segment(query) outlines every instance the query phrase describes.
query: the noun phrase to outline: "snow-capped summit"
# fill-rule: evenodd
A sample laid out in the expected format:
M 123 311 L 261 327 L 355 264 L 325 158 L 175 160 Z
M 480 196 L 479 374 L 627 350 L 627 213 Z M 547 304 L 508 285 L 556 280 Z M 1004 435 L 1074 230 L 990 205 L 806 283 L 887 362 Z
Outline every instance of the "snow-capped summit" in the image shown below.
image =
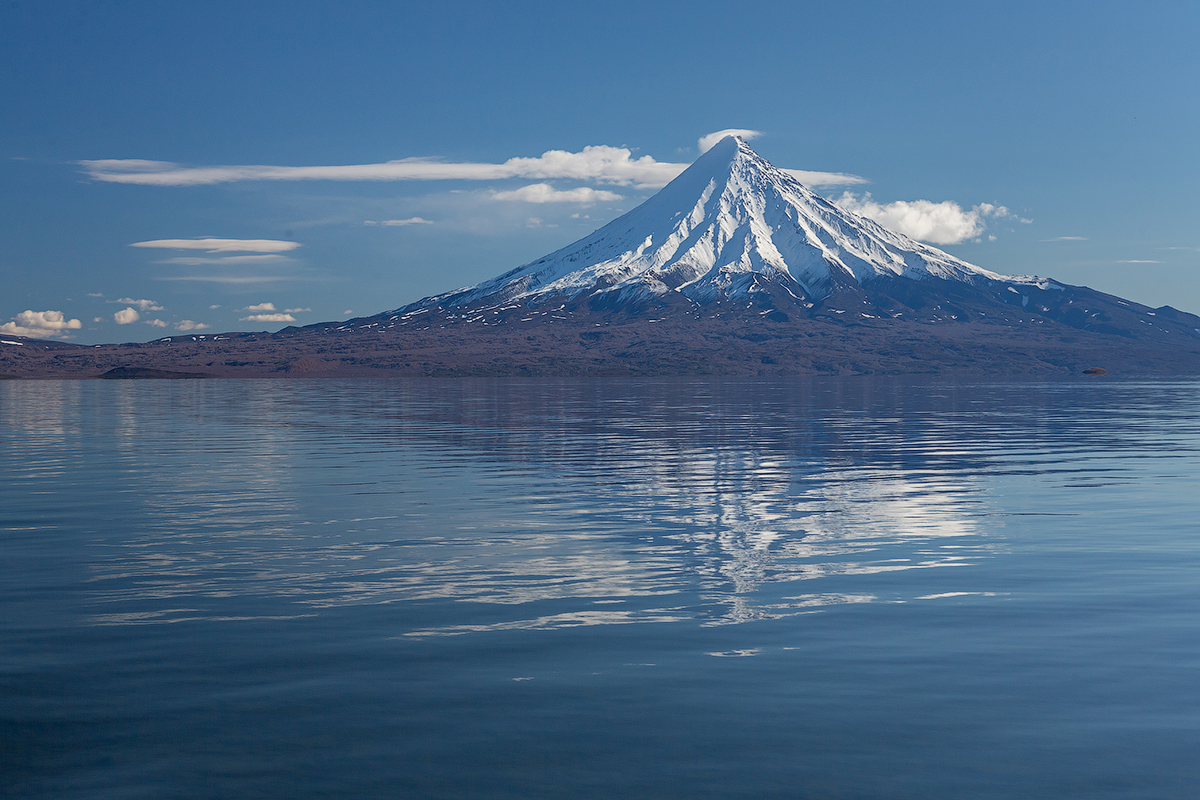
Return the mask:
M 532 305 L 552 300 L 626 301 L 678 293 L 697 303 L 748 296 L 769 287 L 803 301 L 818 302 L 842 287 L 860 286 L 877 277 L 936 278 L 975 284 L 991 281 L 1033 282 L 1032 278 L 1012 278 L 982 269 L 841 208 L 810 190 L 789 174 L 771 165 L 740 139 L 729 135 L 698 158 L 691 166 L 649 200 L 586 237 L 555 252 L 478 285 L 421 300 L 407 309 L 515 302 Z

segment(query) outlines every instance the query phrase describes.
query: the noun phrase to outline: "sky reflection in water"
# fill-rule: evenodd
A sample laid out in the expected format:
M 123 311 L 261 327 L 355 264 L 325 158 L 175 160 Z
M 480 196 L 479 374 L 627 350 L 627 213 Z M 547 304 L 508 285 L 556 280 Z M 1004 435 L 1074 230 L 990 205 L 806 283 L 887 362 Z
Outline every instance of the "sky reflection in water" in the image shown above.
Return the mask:
M 21 797 L 56 798 L 264 796 L 485 798 L 842 796 L 957 800 L 962 797 L 1113 798 L 1190 797 L 1197 782 L 1200 546 L 1195 533 L 1200 397 L 1196 381 L 1008 383 L 857 379 L 853 380 L 0 382 L 0 519 L 4 650 L 0 650 L 0 771 Z

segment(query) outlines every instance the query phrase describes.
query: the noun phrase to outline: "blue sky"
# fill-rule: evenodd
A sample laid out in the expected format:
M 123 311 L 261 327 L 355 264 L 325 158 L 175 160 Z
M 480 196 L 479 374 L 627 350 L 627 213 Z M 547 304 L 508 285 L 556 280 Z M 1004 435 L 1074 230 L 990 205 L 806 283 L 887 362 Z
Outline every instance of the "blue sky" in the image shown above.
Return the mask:
M 0 285 L 0 332 L 66 337 L 78 342 L 143 341 L 184 330 L 260 330 L 374 313 L 493 276 L 575 240 L 639 202 L 697 154 L 700 137 L 729 128 L 757 132 L 752 145 L 778 167 L 848 176 L 813 188 L 995 272 L 1051 276 L 1145 302 L 1200 312 L 1200 56 L 1200 5 L 1193 3 L 1042 2 L 656 3 L 282 3 L 14 2 L 0 7 Z

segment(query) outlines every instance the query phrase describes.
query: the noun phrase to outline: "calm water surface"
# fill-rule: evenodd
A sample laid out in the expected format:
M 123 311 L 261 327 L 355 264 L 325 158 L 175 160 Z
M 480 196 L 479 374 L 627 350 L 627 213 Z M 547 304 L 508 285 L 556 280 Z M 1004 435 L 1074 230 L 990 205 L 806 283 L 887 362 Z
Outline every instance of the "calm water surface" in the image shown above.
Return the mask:
M 833 379 L 791 380 L 0 382 L 0 792 L 26 798 L 1195 798 L 1200 772 L 1200 381 L 1028 383 Z

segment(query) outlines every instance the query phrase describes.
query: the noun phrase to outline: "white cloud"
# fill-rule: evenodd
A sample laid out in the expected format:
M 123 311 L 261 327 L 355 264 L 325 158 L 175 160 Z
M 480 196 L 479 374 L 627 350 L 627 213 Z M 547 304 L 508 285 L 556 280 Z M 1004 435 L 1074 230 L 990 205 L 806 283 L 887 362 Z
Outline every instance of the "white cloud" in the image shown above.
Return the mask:
M 705 153 L 721 140 L 728 136 L 735 136 L 747 142 L 752 140 L 761 136 L 762 132 L 746 129 L 725 129 L 702 136 L 697 143 L 700 154 Z
M 509 201 L 509 200 L 533 203 L 577 203 L 590 204 L 598 202 L 612 202 L 622 200 L 622 196 L 612 192 L 582 187 L 569 190 L 557 190 L 545 182 L 525 186 L 515 190 L 494 192 L 491 196 L 494 200 Z
M 179 281 L 191 281 L 236 284 L 247 284 L 284 281 L 282 280 L 294 281 L 298 279 L 294 277 L 281 275 L 269 276 L 238 276 L 216 275 L 191 275 L 187 276 L 155 276 L 154 280 Z
M 209 306 L 210 311 L 211 310 L 215 310 L 220 308 L 222 307 L 218 304 L 214 304 Z
M 285 309 L 284 312 L 290 314 L 311 312 L 311 308 L 293 308 L 289 309 Z
M 1049 239 L 1040 240 L 1044 242 L 1065 241 L 1087 241 L 1086 237 L 1076 236 L 1062 236 Z
M 426 224 L 435 224 L 431 221 L 418 216 L 406 219 L 398 219 L 377 221 L 373 220 L 367 220 L 363 222 L 363 226 L 383 226 L 388 227 Z
M 241 318 L 240 321 L 269 322 L 293 322 L 297 321 L 294 317 L 289 314 L 283 313 L 276 313 L 272 314 L 256 314 Z
M 255 180 L 425 181 L 438 180 L 493 181 L 512 179 L 556 180 L 561 179 L 651 189 L 663 187 L 687 168 L 688 164 L 656 161 L 651 155 L 634 158 L 630 148 L 594 144 L 577 152 L 550 150 L 537 157 L 514 157 L 501 163 L 457 162 L 415 157 L 374 164 L 298 167 L 257 165 L 194 167 L 175 163 L 132 159 L 91 160 L 78 162 L 86 174 L 94 180 L 128 184 L 168 186 L 191 186 Z M 214 252 L 282 252 L 301 246 L 297 243 L 273 240 L 179 239 L 136 243 L 132 246 L 204 249 Z M 854 185 L 868 182 L 862 177 L 840 173 L 786 170 L 808 186 Z M 697 143 L 702 153 L 726 135 L 736 135 L 747 141 L 762 135 L 757 131 L 746 129 L 727 129 L 702 136 Z M 433 223 L 420 217 L 381 221 L 367 220 L 364 225 L 392 226 Z M 273 249 L 251 248 L 253 244 Z
M 185 319 L 177 323 L 176 329 L 180 331 L 185 331 L 202 330 L 210 328 L 210 325 Z
M 103 321 L 103 317 L 94 317 L 93 320 L 94 323 L 99 323 Z
M 142 311 L 150 310 L 155 311 L 165 310 L 157 301 L 145 299 L 134 299 L 126 297 L 108 302 L 115 303 L 137 306 Z
M 1155 260 L 1123 260 L 1116 263 L 1129 264 L 1158 264 L 1162 262 Z
M 199 265 L 261 264 L 266 263 L 294 263 L 294 260 L 286 256 L 275 254 L 257 254 L 253 255 L 219 256 L 217 257 L 181 256 L 158 260 L 154 263 L 194 266 Z
M 78 162 L 88 176 L 99 181 L 129 184 L 168 186 L 192 186 L 252 180 L 329 180 L 352 181 L 452 180 L 492 181 L 511 178 L 591 180 L 603 183 L 644 188 L 659 188 L 677 176 L 688 165 L 655 161 L 651 156 L 633 158 L 629 148 L 598 145 L 585 147 L 579 153 L 552 149 L 537 157 L 515 157 L 502 163 L 450 162 L 432 158 L 408 158 L 375 164 L 301 167 L 256 165 L 191 167 L 174 163 L 129 159 L 90 160 Z
M 274 312 L 278 309 L 270 302 L 266 302 L 249 306 L 243 309 L 244 311 L 253 312 Z
M 159 327 L 163 328 L 167 327 L 167 323 L 160 319 L 153 319 L 145 321 L 147 322 L 145 323 L 155 327 Z
M 187 250 L 201 250 L 211 253 L 242 252 L 261 253 L 277 253 L 290 251 L 302 247 L 300 243 L 280 240 L 250 239 L 192 238 L 194 239 L 170 239 L 145 241 L 130 244 L 131 247 Z
M 867 179 L 853 174 L 787 169 L 782 169 L 782 171 L 790 175 L 808 187 L 818 187 L 856 185 L 870 183 Z
M 123 325 L 130 324 L 139 320 L 140 318 L 139 312 L 131 307 L 126 308 L 113 314 L 114 321 L 119 325 Z
M 0 325 L 0 333 L 11 335 L 41 338 L 55 336 L 61 337 L 65 336 L 65 331 L 79 329 L 83 326 L 79 319 L 69 319 L 60 311 L 53 310 L 39 311 L 25 310 L 12 318 L 16 322 L 8 322 Z
M 104 296 L 103 293 L 87 293 L 87 296 L 95 298 L 99 298 Z
M 967 211 L 952 201 L 933 202 L 928 200 L 900 201 L 880 205 L 868 192 L 860 197 L 850 192 L 846 192 L 834 202 L 845 210 L 873 220 L 887 228 L 915 239 L 936 244 L 954 244 L 979 236 L 986 228 L 985 217 L 1000 218 L 1011 216 L 1009 210 L 1003 206 L 982 203 Z

